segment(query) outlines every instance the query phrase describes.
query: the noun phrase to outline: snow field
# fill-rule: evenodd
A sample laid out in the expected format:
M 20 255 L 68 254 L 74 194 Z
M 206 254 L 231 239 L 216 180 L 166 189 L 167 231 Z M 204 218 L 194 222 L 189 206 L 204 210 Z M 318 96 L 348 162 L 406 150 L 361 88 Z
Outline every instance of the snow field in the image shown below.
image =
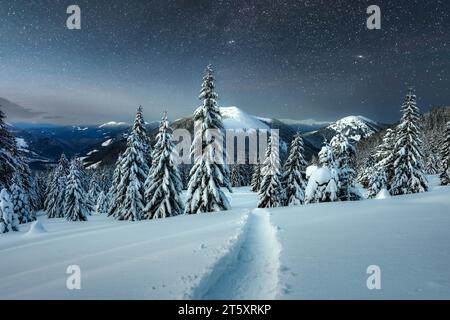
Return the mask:
M 255 209 L 258 197 L 247 188 L 236 188 L 232 198 L 233 211 L 136 222 L 119 222 L 103 216 L 90 216 L 88 222 L 68 222 L 63 219 L 49 219 L 39 215 L 40 224 L 20 225 L 21 231 L 0 235 L 0 254 L 5 258 L 0 261 L 0 298 L 5 299 L 337 299 L 450 299 L 450 212 L 450 188 L 437 186 L 437 178 L 431 177 L 432 190 L 427 193 L 353 202 L 340 202 L 268 209 Z M 67 290 L 66 285 L 68 265 L 78 265 L 81 269 L 81 290 Z M 369 290 L 366 285 L 368 275 L 366 271 L 372 264 L 381 268 L 381 290 Z

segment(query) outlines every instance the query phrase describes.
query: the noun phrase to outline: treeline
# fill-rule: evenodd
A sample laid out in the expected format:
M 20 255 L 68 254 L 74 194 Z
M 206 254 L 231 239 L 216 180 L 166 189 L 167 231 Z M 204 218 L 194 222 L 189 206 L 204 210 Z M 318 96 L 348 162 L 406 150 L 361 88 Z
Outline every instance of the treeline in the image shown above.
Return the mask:
M 426 173 L 431 171 L 426 162 L 428 151 L 435 157 L 434 163 L 438 163 L 431 173 L 439 173 L 443 185 L 450 184 L 450 122 L 446 124 L 439 113 L 424 123 L 416 103 L 416 97 L 412 89 L 408 92 L 401 108 L 403 116 L 397 125 L 384 131 L 381 139 L 371 139 L 361 158 L 355 147 L 344 134 L 339 133 L 324 144 L 313 164 L 305 162 L 305 145 L 299 132 L 294 136 L 285 163 L 281 164 L 277 136 L 270 136 L 264 162 L 253 165 L 235 165 L 219 164 L 214 161 L 216 152 L 214 140 L 207 132 L 211 129 L 224 131 L 222 119 L 218 106 L 213 69 L 208 65 L 203 81 L 200 94 L 201 106 L 193 113 L 196 129 L 191 150 L 192 165 L 179 165 L 171 129 L 166 113 L 162 118 L 154 147 L 150 142 L 145 126 L 142 107 L 138 108 L 131 132 L 128 136 L 126 148 L 119 156 L 113 168 L 86 169 L 80 157 L 68 161 L 63 154 L 57 165 L 49 172 L 40 172 L 33 177 L 24 157 L 18 152 L 15 141 L 4 122 L 4 114 L 0 112 L 0 158 L 1 164 L 0 187 L 0 232 L 18 231 L 18 224 L 36 220 L 35 212 L 42 209 L 49 218 L 64 218 L 70 221 L 87 221 L 92 214 L 105 214 L 114 219 L 134 221 L 165 218 L 182 214 L 193 214 L 229 210 L 231 206 L 225 190 L 232 192 L 232 188 L 251 184 L 251 190 L 258 193 L 259 198 L 258 207 L 263 208 L 300 205 L 321 202 L 344 201 L 356 201 L 364 198 L 357 186 L 358 181 L 368 190 L 367 198 L 376 198 L 380 192 L 398 195 L 425 192 L 429 189 Z M 195 146 L 202 146 L 203 153 L 196 152 Z M 185 199 L 181 199 L 182 189 L 187 189 Z M 429 135 L 424 135 L 423 126 L 428 128 Z M 428 136 L 433 138 L 434 144 L 427 143 Z

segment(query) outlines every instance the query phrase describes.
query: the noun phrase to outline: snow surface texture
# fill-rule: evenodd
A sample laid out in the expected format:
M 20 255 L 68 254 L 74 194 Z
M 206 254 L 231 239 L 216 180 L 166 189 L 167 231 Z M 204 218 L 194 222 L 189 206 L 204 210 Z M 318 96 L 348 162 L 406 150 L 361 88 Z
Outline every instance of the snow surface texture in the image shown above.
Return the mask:
M 439 179 L 432 178 L 432 192 L 374 200 L 314 204 L 302 206 L 267 209 L 255 209 L 258 197 L 246 187 L 236 189 L 232 199 L 233 211 L 137 222 L 118 222 L 103 216 L 91 216 L 88 222 L 69 223 L 62 219 L 50 219 L 40 215 L 38 219 L 47 232 L 37 231 L 37 224 L 20 225 L 20 231 L 0 235 L 0 253 L 3 258 L 0 264 L 0 298 L 5 299 L 166 299 L 401 299 L 450 299 L 450 212 L 450 188 L 435 186 Z M 367 266 L 376 265 L 381 268 L 381 290 L 370 290 L 366 288 Z M 81 290 L 67 290 L 66 285 L 68 265 L 78 265 L 81 269 Z M 26 236 L 29 231 L 37 237 Z

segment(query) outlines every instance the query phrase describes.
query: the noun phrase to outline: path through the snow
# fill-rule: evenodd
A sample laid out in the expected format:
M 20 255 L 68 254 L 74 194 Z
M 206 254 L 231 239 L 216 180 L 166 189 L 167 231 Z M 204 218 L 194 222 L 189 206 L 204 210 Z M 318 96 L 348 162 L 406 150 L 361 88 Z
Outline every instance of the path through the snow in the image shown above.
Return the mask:
M 230 259 L 221 260 L 212 272 L 216 272 L 221 274 L 209 278 L 218 280 L 209 284 L 203 294 L 195 298 L 215 300 L 228 299 L 274 299 L 278 291 L 278 278 L 280 247 L 275 230 L 270 221 L 270 213 L 266 210 L 257 209 L 250 211 L 246 227 L 243 230 L 242 239 L 237 242 L 236 246 L 230 254 Z M 227 266 L 222 266 L 225 261 Z

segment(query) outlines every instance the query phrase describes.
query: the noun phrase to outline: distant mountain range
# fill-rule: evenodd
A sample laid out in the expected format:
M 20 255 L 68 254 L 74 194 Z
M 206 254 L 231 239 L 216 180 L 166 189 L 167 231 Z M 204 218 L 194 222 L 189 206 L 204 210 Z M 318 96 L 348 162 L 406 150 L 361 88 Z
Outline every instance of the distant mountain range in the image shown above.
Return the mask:
M 116 161 L 118 154 L 125 149 L 127 137 L 131 128 L 128 123 L 111 121 L 99 126 L 61 126 L 45 125 L 41 126 L 22 124 L 11 127 L 21 147 L 29 157 L 33 166 L 39 168 L 49 163 L 54 163 L 63 151 L 69 157 L 77 156 L 82 157 L 86 166 L 112 165 Z M 339 131 L 355 142 L 366 139 L 386 126 L 362 116 L 350 116 L 334 122 L 319 122 L 312 120 L 300 120 L 264 118 L 251 115 L 236 107 L 221 108 L 224 125 L 226 129 L 268 129 L 279 129 L 281 141 L 281 152 L 285 154 L 292 138 L 298 131 L 302 131 L 305 142 L 305 152 L 308 159 L 318 152 L 323 144 L 324 140 L 329 140 Z M 193 133 L 193 118 L 191 116 L 176 120 L 171 124 L 174 129 L 186 129 Z M 158 130 L 158 122 L 147 123 L 147 130 L 153 142 Z

